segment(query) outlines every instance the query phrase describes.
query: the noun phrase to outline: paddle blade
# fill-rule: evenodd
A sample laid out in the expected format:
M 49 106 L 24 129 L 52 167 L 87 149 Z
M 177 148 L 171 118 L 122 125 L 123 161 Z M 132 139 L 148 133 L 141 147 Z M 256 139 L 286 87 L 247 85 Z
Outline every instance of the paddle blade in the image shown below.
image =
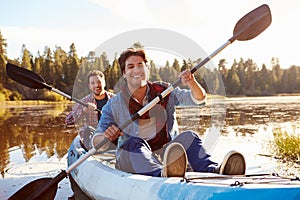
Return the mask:
M 259 7 L 253 10 L 240 19 L 236 25 L 234 29 L 233 34 L 234 35 L 231 40 L 231 42 L 235 40 L 236 39 L 240 41 L 244 41 L 249 40 L 257 36 L 261 33 L 270 25 L 272 21 L 271 12 L 269 6 L 265 4 L 264 4 Z
M 37 192 L 44 188 L 44 186 L 48 184 L 51 180 L 52 182 L 52 178 L 42 178 L 33 181 L 23 187 L 18 191 L 11 196 L 8 200 L 15 200 L 26 199 L 31 196 L 32 196 L 32 194 Z M 41 196 L 35 199 L 46 200 L 53 200 L 55 197 L 57 190 L 57 185 L 53 184 L 50 188 L 47 189 L 47 193 L 46 194 Z
M 6 68 L 7 75 L 13 80 L 21 84 L 34 89 L 41 89 L 46 88 L 50 90 L 51 90 L 51 86 L 47 85 L 42 77 L 35 73 L 31 71 L 13 64 L 11 63 L 7 63 Z

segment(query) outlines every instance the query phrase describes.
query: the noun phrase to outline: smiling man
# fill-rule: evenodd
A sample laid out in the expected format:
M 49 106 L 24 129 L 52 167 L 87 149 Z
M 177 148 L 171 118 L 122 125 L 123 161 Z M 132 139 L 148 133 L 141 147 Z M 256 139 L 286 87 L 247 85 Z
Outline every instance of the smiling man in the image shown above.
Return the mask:
M 105 90 L 106 83 L 104 74 L 98 70 L 93 70 L 89 72 L 87 77 L 88 81 L 88 86 L 91 92 L 91 93 L 80 100 L 88 105 L 88 108 L 80 104 L 76 104 L 73 108 L 71 112 L 67 116 L 65 122 L 69 125 L 77 123 L 82 120 L 82 126 L 80 129 L 79 134 L 81 138 L 82 143 L 86 149 L 90 149 L 90 137 L 94 132 L 99 120 L 101 116 L 101 112 L 94 111 L 95 109 L 102 110 L 102 107 L 107 103 L 108 99 L 113 98 L 114 94 Z
M 207 154 L 197 133 L 190 130 L 185 131 L 179 134 L 176 118 L 176 106 L 196 106 L 205 103 L 206 97 L 206 93 L 202 86 L 198 83 L 193 74 L 188 70 L 181 72 L 179 76 L 182 84 L 188 86 L 189 90 L 177 87 L 157 104 L 144 114 L 121 131 L 119 128 L 128 121 L 127 120 L 164 91 L 170 84 L 162 82 L 149 82 L 149 70 L 145 53 L 142 49 L 134 49 L 130 48 L 122 53 L 118 59 L 125 83 L 120 92 L 103 107 L 103 112 L 99 123 L 92 141 L 94 146 L 106 138 L 111 141 L 118 139 L 118 146 L 116 156 L 117 161 L 116 168 L 127 172 L 153 176 L 173 177 L 184 177 L 188 162 L 193 171 L 240 175 L 245 173 L 246 165 L 243 155 L 235 151 L 231 151 L 226 155 L 222 164 L 220 165 L 210 160 L 210 155 Z M 106 149 L 104 147 L 99 150 Z

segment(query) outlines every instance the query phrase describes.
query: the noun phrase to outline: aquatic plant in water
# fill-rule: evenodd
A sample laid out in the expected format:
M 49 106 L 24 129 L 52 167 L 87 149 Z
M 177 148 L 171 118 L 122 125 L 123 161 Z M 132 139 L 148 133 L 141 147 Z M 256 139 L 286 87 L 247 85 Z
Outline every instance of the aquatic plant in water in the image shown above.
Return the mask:
M 278 156 L 285 160 L 294 161 L 300 161 L 300 136 L 299 129 L 294 128 L 292 132 L 288 132 L 287 130 L 283 130 L 282 128 L 277 128 L 273 130 L 274 136 L 274 149 L 277 155 Z

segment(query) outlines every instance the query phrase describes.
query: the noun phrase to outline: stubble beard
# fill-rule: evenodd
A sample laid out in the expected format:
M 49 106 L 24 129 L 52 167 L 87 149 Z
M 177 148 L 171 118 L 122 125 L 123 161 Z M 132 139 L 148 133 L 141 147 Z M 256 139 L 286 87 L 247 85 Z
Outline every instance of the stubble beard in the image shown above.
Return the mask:
M 99 93 L 95 91 L 93 91 L 94 96 L 97 96 L 98 97 L 102 95 L 103 91 L 103 89 L 100 89 Z

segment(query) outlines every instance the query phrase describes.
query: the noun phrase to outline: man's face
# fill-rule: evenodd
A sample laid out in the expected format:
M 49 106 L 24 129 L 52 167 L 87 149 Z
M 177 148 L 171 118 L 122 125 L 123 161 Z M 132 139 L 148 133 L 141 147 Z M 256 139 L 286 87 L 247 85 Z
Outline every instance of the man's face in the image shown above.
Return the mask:
M 99 75 L 95 75 L 90 77 L 89 78 L 89 85 L 88 83 L 89 88 L 94 94 L 94 95 L 98 96 L 102 94 L 104 90 L 105 86 L 105 81 L 103 77 L 102 79 Z
M 145 86 L 146 82 L 148 79 L 149 75 L 149 71 L 142 57 L 138 56 L 129 56 L 125 62 L 125 69 L 123 73 L 123 76 L 126 78 L 128 86 L 130 86 L 134 88 L 142 87 Z

